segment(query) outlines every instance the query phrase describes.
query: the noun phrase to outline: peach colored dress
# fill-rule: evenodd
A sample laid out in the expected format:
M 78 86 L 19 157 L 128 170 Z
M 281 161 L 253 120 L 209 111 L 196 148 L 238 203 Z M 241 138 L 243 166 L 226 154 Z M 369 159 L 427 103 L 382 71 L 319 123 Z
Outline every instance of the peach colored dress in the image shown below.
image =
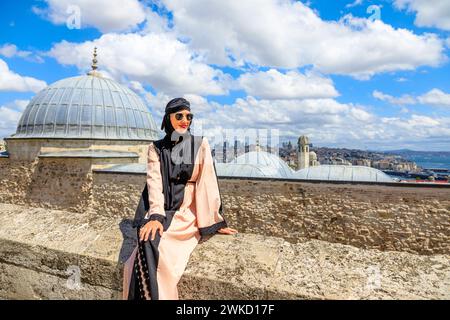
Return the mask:
M 219 229 L 227 226 L 222 213 L 222 206 L 215 167 L 207 137 L 194 136 L 189 134 L 192 148 L 184 150 L 192 150 L 191 157 L 195 160 L 191 166 L 185 166 L 188 175 L 184 182 L 175 182 L 170 187 L 171 181 L 166 171 L 173 170 L 173 161 L 169 161 L 172 150 L 160 149 L 166 138 L 150 143 L 148 151 L 146 188 L 148 200 L 148 208 L 141 226 L 150 220 L 158 220 L 164 225 L 164 231 L 161 237 L 157 234 L 154 240 L 138 241 L 131 256 L 126 262 L 124 267 L 123 290 L 123 299 L 178 299 L 178 292 L 177 285 L 187 265 L 190 255 L 202 236 L 216 233 Z M 180 195 L 174 201 L 170 192 Z M 170 165 L 171 170 L 160 163 L 165 160 L 165 165 Z M 139 226 L 136 232 L 139 238 Z

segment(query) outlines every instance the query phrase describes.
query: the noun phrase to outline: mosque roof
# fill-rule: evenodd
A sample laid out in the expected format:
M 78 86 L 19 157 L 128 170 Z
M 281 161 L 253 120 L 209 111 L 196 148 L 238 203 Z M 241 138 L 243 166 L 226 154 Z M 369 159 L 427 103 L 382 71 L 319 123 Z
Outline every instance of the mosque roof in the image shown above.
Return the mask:
M 16 132 L 9 138 L 65 138 L 137 140 L 158 140 L 158 128 L 142 99 L 130 89 L 110 79 L 104 77 L 96 71 L 95 53 L 91 72 L 85 75 L 66 78 L 55 82 L 36 94 L 26 107 L 19 121 Z
M 394 180 L 382 171 L 371 167 L 363 166 L 329 165 L 320 165 L 306 168 L 295 171 L 293 175 L 295 179 L 327 180 L 340 181 L 361 181 L 384 182 L 394 182 Z
M 228 176 L 251 177 L 261 177 L 284 178 L 292 178 L 293 171 L 281 158 L 274 154 L 263 151 L 252 151 L 239 156 L 230 162 L 228 163 L 216 163 L 216 168 L 218 176 Z
M 324 165 L 314 166 L 296 171 L 292 170 L 281 158 L 274 154 L 263 151 L 252 151 L 239 156 L 229 163 L 216 163 L 216 168 L 218 176 L 229 177 L 264 177 L 288 179 L 322 180 L 339 181 L 351 181 L 355 182 L 359 181 L 380 182 L 395 182 L 392 178 L 380 170 L 365 166 Z

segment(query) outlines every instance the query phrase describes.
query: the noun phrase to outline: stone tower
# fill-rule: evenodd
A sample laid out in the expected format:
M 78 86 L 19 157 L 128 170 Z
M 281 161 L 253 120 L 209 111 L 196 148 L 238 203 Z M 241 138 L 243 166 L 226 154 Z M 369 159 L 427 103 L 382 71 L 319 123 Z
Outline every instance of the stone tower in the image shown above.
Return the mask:
M 310 162 L 309 159 L 309 140 L 307 136 L 301 135 L 298 140 L 297 157 L 297 170 L 309 167 Z

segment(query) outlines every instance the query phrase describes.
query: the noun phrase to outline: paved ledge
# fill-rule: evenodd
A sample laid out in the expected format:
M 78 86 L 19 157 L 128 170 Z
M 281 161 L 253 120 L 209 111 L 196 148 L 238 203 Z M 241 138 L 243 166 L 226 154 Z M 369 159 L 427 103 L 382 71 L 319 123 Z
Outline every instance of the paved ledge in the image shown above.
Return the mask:
M 296 182 L 314 184 L 352 185 L 360 185 L 365 186 L 369 185 L 378 186 L 384 186 L 404 188 L 433 188 L 450 189 L 450 183 L 441 183 L 423 182 L 419 183 L 415 182 L 384 182 L 362 181 L 331 180 L 307 179 L 262 177 L 251 177 L 223 176 L 218 171 L 218 178 L 221 180 L 230 180 L 261 181 L 284 182 Z M 146 176 L 146 164 L 132 164 L 120 164 L 105 168 L 92 170 L 96 173 L 109 174 L 136 174 Z
M 253 180 L 258 181 L 269 181 L 292 182 L 301 182 L 315 184 L 325 184 L 348 185 L 359 185 L 390 186 L 404 188 L 412 187 L 417 188 L 439 188 L 450 189 L 450 183 L 428 183 L 407 182 L 409 183 L 401 182 L 385 182 L 363 181 L 330 180 L 308 179 L 286 178 L 257 177 L 250 177 L 252 178 L 245 177 L 227 176 L 223 176 L 218 173 L 219 178 L 223 179 L 232 180 L 245 180 L 249 181 Z
M 198 245 L 179 284 L 180 298 L 185 299 L 450 299 L 450 255 L 421 256 L 402 252 L 385 252 L 361 249 L 350 246 L 314 240 L 291 244 L 280 238 L 249 234 L 239 234 L 232 236 L 216 235 Z M 129 256 L 135 240 L 130 221 L 119 218 L 102 217 L 100 213 L 87 212 L 79 213 L 6 204 L 0 204 L 0 298 L 12 299 L 120 299 L 122 262 Z M 76 286 L 77 273 L 82 287 Z
M 148 164 L 136 163 L 132 163 L 128 164 L 121 164 L 115 165 L 105 168 L 97 169 L 93 169 L 94 172 L 105 173 L 114 173 L 139 174 L 146 175 L 147 165 Z

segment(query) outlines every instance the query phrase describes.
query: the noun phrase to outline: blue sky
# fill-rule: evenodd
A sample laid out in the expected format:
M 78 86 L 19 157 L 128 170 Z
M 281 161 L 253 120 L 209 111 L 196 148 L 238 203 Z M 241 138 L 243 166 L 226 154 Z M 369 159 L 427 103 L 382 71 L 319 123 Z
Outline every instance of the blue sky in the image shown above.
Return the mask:
M 222 2 L 163 0 L 158 2 L 133 0 L 97 1 L 97 7 L 84 5 L 85 1 L 26 0 L 22 1 L 1 1 L 0 7 L 0 77 L 0 137 L 12 134 L 26 104 L 40 89 L 60 79 L 85 73 L 89 68 L 93 45 L 98 46 L 99 69 L 107 76 L 130 87 L 143 97 L 158 124 L 166 102 L 178 94 L 189 98 L 211 134 L 218 134 L 222 129 L 255 128 L 279 129 L 283 137 L 295 140 L 300 134 L 307 134 L 315 145 L 382 150 L 405 148 L 417 150 L 450 150 L 450 54 L 450 8 L 447 1 L 399 0 L 326 1 L 322 0 L 299 1 L 249 0 L 237 5 Z M 69 5 L 78 8 L 80 25 L 70 29 L 68 19 L 74 14 Z M 380 8 L 368 14 L 367 9 L 374 5 Z M 371 15 L 379 11 L 379 18 Z

